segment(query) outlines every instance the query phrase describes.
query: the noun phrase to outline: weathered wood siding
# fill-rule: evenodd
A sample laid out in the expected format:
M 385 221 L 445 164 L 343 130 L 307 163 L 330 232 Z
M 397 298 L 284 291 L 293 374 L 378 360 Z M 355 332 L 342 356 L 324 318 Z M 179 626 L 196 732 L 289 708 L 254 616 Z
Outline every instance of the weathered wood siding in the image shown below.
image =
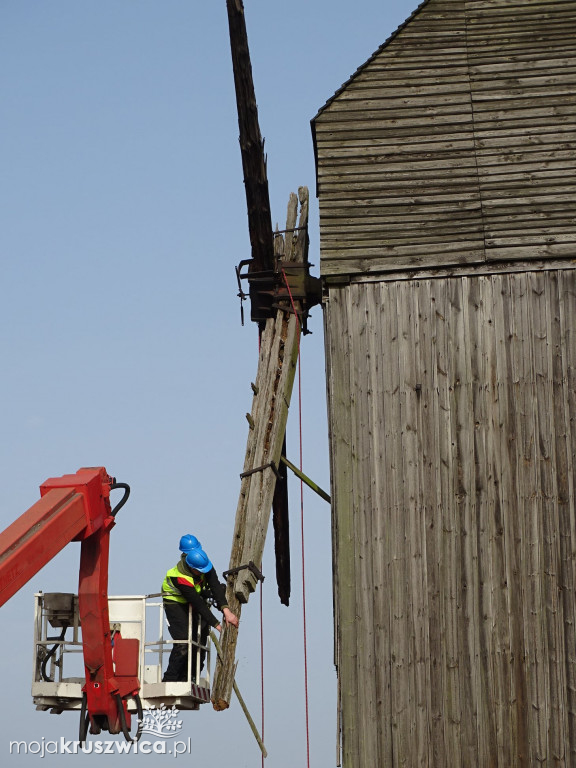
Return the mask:
M 337 657 L 340 679 L 344 768 L 408 767 L 455 768 L 576 765 L 576 530 L 575 507 L 576 451 L 576 269 L 366 282 L 330 287 L 325 316 L 327 345 L 336 595 Z
M 566 0 L 428 0 L 322 109 L 313 122 L 316 151 L 321 234 L 321 271 L 323 276 L 379 272 L 383 270 L 499 260 L 576 256 L 576 43 L 576 1 Z

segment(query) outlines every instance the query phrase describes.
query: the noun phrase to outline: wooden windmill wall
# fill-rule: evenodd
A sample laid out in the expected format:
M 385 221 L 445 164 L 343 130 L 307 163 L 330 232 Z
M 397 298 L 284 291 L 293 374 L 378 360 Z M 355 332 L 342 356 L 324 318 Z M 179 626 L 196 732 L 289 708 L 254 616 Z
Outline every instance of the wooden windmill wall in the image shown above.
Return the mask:
M 316 148 L 321 230 L 321 271 L 326 289 L 325 316 L 332 479 L 336 642 L 344 768 L 576 765 L 576 148 L 576 3 L 537 0 L 428 0 L 322 109 L 312 123 Z

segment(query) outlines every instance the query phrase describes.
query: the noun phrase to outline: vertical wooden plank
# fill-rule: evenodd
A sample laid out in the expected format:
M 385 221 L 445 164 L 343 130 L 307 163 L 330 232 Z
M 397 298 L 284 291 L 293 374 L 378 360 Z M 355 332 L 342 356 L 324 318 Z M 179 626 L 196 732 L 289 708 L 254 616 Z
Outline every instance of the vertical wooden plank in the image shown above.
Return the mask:
M 416 336 L 412 329 L 418 324 L 417 309 L 417 284 L 407 281 L 398 286 L 399 335 L 399 363 L 398 378 L 400 411 L 398 425 L 401 437 L 402 486 L 398 487 L 400 506 L 404 520 L 404 541 L 398 543 L 403 550 L 402 554 L 404 591 L 401 630 L 397 637 L 402 644 L 401 656 L 402 660 L 401 675 L 402 684 L 407 696 L 407 707 L 399 715 L 397 758 L 400 765 L 406 765 L 415 761 L 415 721 L 416 699 L 414 667 L 415 657 L 414 617 L 417 611 L 415 589 L 413 581 L 412 553 L 414 533 L 414 510 L 416 493 L 417 439 L 413 401 L 414 382 L 410 363 Z
M 340 678 L 340 667 L 341 649 L 339 633 L 340 617 L 340 599 L 338 558 L 339 554 L 338 543 L 338 517 L 335 513 L 337 506 L 336 496 L 341 486 L 335 483 L 336 473 L 336 445 L 334 423 L 329 417 L 328 425 L 329 460 L 330 472 L 332 569 L 333 631 L 333 659 L 337 675 L 336 706 L 336 766 L 342 766 L 342 702 Z M 338 304 L 338 293 L 332 290 L 329 295 L 325 297 L 323 305 L 323 317 L 325 348 L 326 372 L 326 398 L 328 414 L 335 413 L 336 402 L 334 397 L 336 372 L 340 370 L 340 345 L 333 351 L 334 337 L 330 331 L 332 326 L 336 321 L 336 311 Z M 332 320 L 332 311 L 334 307 L 334 317 Z
M 406 705 L 404 683 L 398 669 L 402 650 L 398 638 L 398 625 L 402 618 L 403 601 L 402 580 L 402 563 L 404 535 L 403 520 L 398 501 L 398 490 L 402 474 L 400 439 L 399 401 L 400 393 L 398 368 L 399 342 L 397 303 L 397 286 L 393 283 L 384 283 L 382 287 L 383 320 L 381 334 L 381 342 L 383 366 L 382 373 L 382 408 L 384 416 L 384 441 L 383 445 L 385 496 L 382 500 L 382 510 L 387 531 L 388 579 L 383 615 L 388 637 L 388 655 L 383 662 L 387 668 L 384 673 L 388 682 L 389 706 L 389 720 L 383 729 L 380 740 L 380 751 L 383 765 L 396 766 L 396 746 L 399 736 L 398 711 Z
M 400 436 L 400 454 L 396 457 L 401 470 L 402 484 L 397 486 L 397 503 L 402 522 L 397 531 L 397 543 L 399 556 L 402 589 L 398 594 L 397 613 L 402 618 L 396 624 L 396 639 L 398 646 L 395 654 L 398 661 L 398 684 L 402 686 L 406 705 L 396 712 L 398 737 L 395 746 L 395 759 L 398 765 L 409 765 L 413 758 L 414 720 L 415 697 L 413 668 L 414 664 L 414 639 L 412 629 L 414 606 L 414 589 L 411 579 L 411 564 L 410 541 L 413 534 L 414 480 L 414 470 L 416 466 L 416 440 L 407 361 L 412 353 L 411 347 L 414 342 L 411 330 L 418 318 L 410 281 L 397 285 L 397 304 L 399 321 L 398 332 L 398 400 L 399 406 L 397 426 Z
M 510 660 L 512 670 L 509 695 L 510 705 L 510 743 L 514 745 L 510 758 L 512 766 L 525 766 L 529 764 L 530 722 L 528 687 L 528 669 L 526 663 L 527 628 L 524 619 L 525 588 L 523 566 L 525 560 L 524 513 L 519 501 L 517 455 L 516 384 L 513 379 L 512 351 L 514 330 L 512 318 L 513 312 L 513 300 L 510 274 L 494 277 L 494 298 L 496 335 L 496 356 L 498 391 L 498 412 L 499 438 L 496 444 L 499 472 L 497 501 L 501 508 L 506 551 L 506 578 L 509 592 Z
M 560 560 L 558 502 L 554 465 L 556 460 L 553 397 L 551 306 L 552 296 L 557 295 L 555 274 L 527 273 L 533 359 L 532 375 L 534 384 L 536 406 L 535 411 L 537 429 L 536 450 L 536 463 L 542 534 L 541 545 L 542 615 L 545 645 L 545 664 L 548 682 L 548 734 L 549 754 L 557 766 L 565 765 L 565 748 L 567 733 L 564 711 L 565 670 L 561 657 L 562 636 L 563 632 L 559 601 L 558 581 Z
M 401 359 L 401 385 L 405 393 L 405 411 L 402 425 L 404 434 L 403 445 L 405 488 L 406 493 L 408 588 L 412 606 L 408 626 L 411 661 L 409 671 L 412 716 L 410 726 L 411 764 L 415 766 L 426 765 L 430 734 L 428 729 L 426 673 L 428 655 L 427 610 L 427 593 L 424 502 L 422 482 L 423 460 L 422 444 L 423 440 L 421 410 L 428 386 L 422 361 L 422 349 L 428 339 L 423 333 L 422 321 L 424 292 L 422 280 L 412 280 L 405 283 L 406 287 L 404 307 L 410 306 L 410 316 L 404 309 L 403 352 Z
M 468 328 L 467 315 L 467 278 L 451 280 L 449 285 L 451 312 L 450 326 L 452 358 L 452 450 L 453 460 L 452 491 L 455 501 L 455 523 L 459 533 L 456 544 L 455 560 L 452 564 L 457 582 L 457 599 L 458 657 L 461 715 L 461 738 L 462 762 L 469 763 L 472 755 L 477 754 L 477 714 L 474 698 L 477 669 L 474 644 L 474 590 L 475 586 L 474 553 L 476 546 L 476 527 L 473 521 L 474 469 L 470 459 L 473 455 L 471 415 L 473 406 L 470 365 L 467 341 Z
M 567 739 L 566 758 L 567 765 L 576 765 L 576 610 L 574 596 L 576 592 L 575 554 L 576 546 L 576 502 L 574 488 L 576 471 L 576 270 L 562 270 L 557 273 L 557 303 L 552 307 L 553 401 L 554 419 L 556 427 L 556 460 L 555 469 L 558 503 L 560 547 L 559 574 L 558 583 L 561 597 L 563 617 L 563 655 L 566 682 L 565 695 Z
M 508 375 L 512 384 L 510 402 L 510 421 L 514 423 L 510 462 L 514 464 L 514 486 L 510 489 L 511 497 L 509 504 L 514 504 L 518 510 L 518 537 L 519 557 L 517 562 L 518 600 L 516 609 L 519 613 L 523 628 L 524 643 L 520 652 L 526 680 L 527 704 L 526 708 L 527 724 L 525 763 L 536 762 L 537 756 L 542 754 L 542 740 L 538 733 L 537 655 L 538 651 L 537 630 L 535 618 L 537 603 L 534 592 L 535 584 L 532 577 L 537 545 L 533 538 L 534 502 L 530 471 L 532 442 L 530 427 L 526 388 L 524 384 L 524 357 L 528 353 L 524 339 L 527 330 L 523 321 L 521 301 L 524 291 L 522 276 L 509 275 L 510 292 L 509 333 L 510 354 Z M 514 507 L 509 505 L 509 515 Z
M 451 748 L 446 742 L 445 712 L 446 690 L 446 629 L 444 569 L 445 510 L 447 503 L 442 491 L 447 487 L 448 455 L 449 436 L 446 431 L 447 373 L 446 347 L 441 341 L 445 339 L 446 311 L 444 298 L 446 285 L 444 280 L 431 280 L 430 285 L 430 374 L 431 378 L 430 403 L 428 409 L 429 461 L 424 462 L 429 469 L 424 475 L 424 482 L 429 494 L 430 519 L 427 535 L 427 562 L 429 594 L 430 700 L 431 739 L 430 744 L 430 767 L 443 764 Z
M 486 466 L 486 484 L 482 506 L 486 507 L 486 522 L 481 546 L 482 558 L 486 563 L 486 570 L 481 589 L 482 601 L 481 609 L 486 638 L 487 670 L 482 672 L 486 678 L 483 688 L 483 709 L 488 710 L 482 717 L 482 722 L 487 724 L 485 737 L 495 743 L 490 747 L 491 759 L 498 765 L 514 765 L 511 750 L 510 690 L 512 685 L 510 675 L 512 660 L 510 644 L 510 595 L 506 547 L 507 526 L 501 498 L 500 455 L 501 426 L 500 413 L 500 382 L 498 378 L 498 345 L 502 340 L 502 324 L 498 309 L 500 287 L 499 282 L 495 285 L 491 275 L 481 279 L 481 301 L 483 308 L 481 323 L 481 366 L 478 376 L 485 389 L 483 420 L 487 430 L 483 455 L 478 461 Z
M 355 543 L 352 512 L 352 490 L 350 444 L 351 424 L 350 381 L 350 355 L 348 327 L 347 294 L 345 290 L 330 292 L 330 329 L 331 337 L 338 340 L 338 347 L 332 346 L 333 359 L 336 363 L 333 374 L 330 399 L 332 403 L 331 438 L 334 458 L 333 477 L 339 479 L 333 490 L 333 514 L 338 523 L 335 532 L 335 566 L 338 590 L 338 623 L 336 627 L 339 653 L 337 666 L 342 708 L 342 752 L 344 765 L 349 764 L 350 756 L 357 753 L 358 747 L 357 729 L 354 722 L 358 696 L 358 680 L 355 668 L 356 645 L 354 633 L 355 609 Z
M 403 303 L 405 287 L 396 283 L 390 285 L 390 296 L 387 335 L 393 342 L 394 353 L 389 361 L 390 379 L 390 401 L 389 412 L 392 416 L 394 433 L 392 439 L 390 491 L 391 525 L 392 538 L 391 547 L 391 622 L 390 626 L 392 706 L 392 752 L 395 765 L 407 765 L 409 760 L 410 708 L 411 693 L 409 681 L 410 649 L 408 643 L 408 617 L 412 608 L 408 587 L 407 557 L 406 500 L 404 484 L 404 438 L 403 433 L 404 401 L 401 360 L 404 345 L 402 317 L 411 310 Z
M 377 513 L 377 500 L 371 495 L 371 478 L 373 474 L 373 435 L 374 427 L 371 416 L 371 394 L 373 383 L 370 373 L 368 330 L 373 314 L 372 289 L 353 285 L 348 289 L 352 316 L 349 328 L 351 356 L 351 446 L 354 532 L 356 547 L 356 622 L 355 626 L 357 650 L 356 666 L 361 694 L 358 700 L 358 730 L 364 758 L 368 764 L 378 764 L 379 741 L 373 727 L 377 714 L 376 679 L 379 675 L 379 661 L 376 657 L 374 634 L 374 602 L 373 561 L 381 556 L 372 535 L 372 519 Z
M 373 611 L 374 649 L 376 661 L 376 722 L 382 723 L 381 732 L 370 735 L 375 741 L 374 753 L 378 765 L 386 765 L 387 755 L 391 742 L 390 721 L 391 717 L 390 650 L 389 615 L 389 574 L 391 533 L 389 523 L 389 507 L 387 503 L 388 475 L 386 460 L 386 421 L 384 414 L 384 373 L 389 355 L 387 345 L 385 354 L 382 346 L 388 342 L 381 331 L 386 309 L 386 298 L 385 285 L 373 284 L 370 288 L 372 295 L 372 313 L 367 326 L 368 342 L 367 366 L 370 385 L 368 395 L 370 402 L 370 419 L 372 426 L 372 459 L 370 465 L 371 476 L 369 482 L 371 505 L 371 529 L 375 556 L 372 563 L 373 583 Z
M 338 419 L 331 419 L 331 449 L 333 457 L 333 518 L 336 522 L 334 534 L 335 544 L 334 550 L 338 595 L 337 628 L 337 668 L 341 698 L 342 758 L 344 766 L 352 765 L 360 750 L 359 733 L 357 726 L 358 701 L 361 694 L 358 687 L 356 633 L 356 542 L 353 524 L 353 481 L 351 447 L 351 365 L 349 292 L 344 288 L 330 291 L 327 320 L 330 324 L 331 356 L 334 365 L 330 376 L 329 401 L 333 414 L 339 413 Z
M 443 687 L 445 700 L 444 719 L 444 742 L 446 746 L 446 765 L 460 766 L 462 762 L 461 739 L 461 709 L 459 677 L 462 673 L 459 669 L 458 626 L 458 606 L 460 579 L 459 572 L 458 543 L 460 532 L 455 495 L 452 486 L 455 468 L 452 446 L 452 437 L 454 428 L 451 404 L 453 386 L 452 343 L 451 327 L 453 320 L 452 291 L 448 281 L 443 281 L 441 300 L 437 313 L 438 380 L 440 465 L 439 492 L 438 502 L 442 511 L 442 540 L 441 606 L 444 629 Z
M 464 278 L 463 285 L 464 330 L 466 342 L 466 385 L 470 392 L 469 400 L 470 408 L 463 418 L 467 420 L 469 477 L 468 499 L 470 538 L 468 545 L 470 577 L 466 593 L 469 617 L 469 650 L 472 669 L 472 688 L 476 720 L 474 734 L 477 741 L 477 759 L 479 763 L 496 764 L 498 759 L 498 746 L 495 716 L 497 711 L 498 697 L 494 687 L 493 664 L 502 664 L 498 651 L 493 642 L 493 622 L 502 620 L 492 614 L 492 592 L 494 588 L 491 558 L 494 534 L 493 527 L 493 511 L 489 497 L 489 489 L 492 485 L 489 460 L 490 421 L 487 401 L 490 387 L 488 375 L 487 352 L 492 331 L 485 319 L 491 308 L 486 305 L 485 276 Z M 474 750 L 474 738 L 470 736 L 470 750 Z
M 534 386 L 531 375 L 533 364 L 527 278 L 525 273 L 511 277 L 512 297 L 512 375 L 515 386 L 515 406 L 517 443 L 516 448 L 516 457 L 518 472 L 518 487 L 519 509 L 524 519 L 524 541 L 522 567 L 524 583 L 524 620 L 526 628 L 526 658 L 528 678 L 530 729 L 530 760 L 540 762 L 548 759 L 548 739 L 547 735 L 549 711 L 548 686 L 546 665 L 547 649 L 542 622 L 542 584 L 540 576 L 542 561 L 541 543 L 542 539 L 541 518 L 541 504 L 539 500 L 535 457 L 536 447 L 536 435 Z
M 436 429 L 434 416 L 436 400 L 435 379 L 436 375 L 435 318 L 436 305 L 433 299 L 433 280 L 420 281 L 418 308 L 419 336 L 420 341 L 414 362 L 415 382 L 415 392 L 417 407 L 417 431 L 419 436 L 418 485 L 418 497 L 416 504 L 419 520 L 421 553 L 417 562 L 421 573 L 419 584 L 420 594 L 419 604 L 421 615 L 418 622 L 419 632 L 416 663 L 417 669 L 418 723 L 418 765 L 423 766 L 433 766 L 438 745 L 434 743 L 438 733 L 434 720 L 437 705 L 432 687 L 433 659 L 439 659 L 438 634 L 431 632 L 432 623 L 437 621 L 439 567 L 436 531 L 440 522 L 437 515 L 436 492 L 434 485 L 435 467 L 438 457 L 435 447 L 435 437 Z

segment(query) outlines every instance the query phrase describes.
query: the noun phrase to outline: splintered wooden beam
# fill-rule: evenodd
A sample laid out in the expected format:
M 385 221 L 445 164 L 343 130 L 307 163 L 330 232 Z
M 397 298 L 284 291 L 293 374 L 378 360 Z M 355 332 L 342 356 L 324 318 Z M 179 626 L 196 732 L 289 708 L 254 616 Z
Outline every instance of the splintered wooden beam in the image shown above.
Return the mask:
M 249 267 L 249 271 L 259 272 L 273 268 L 273 236 L 264 145 L 259 126 L 257 105 L 252 73 L 243 3 L 242 0 L 227 0 L 227 7 L 239 129 L 239 136 L 247 206 L 249 230 L 252 253 L 252 262 Z
M 275 317 L 268 319 L 261 337 L 260 352 L 251 413 L 249 417 L 249 428 L 229 568 L 233 573 L 228 576 L 227 599 L 230 609 L 240 618 L 241 607 L 255 590 L 258 579 L 253 571 L 245 567 L 252 561 L 261 572 L 264 547 L 281 458 L 289 407 L 296 370 L 301 329 L 299 320 L 292 310 L 291 302 L 287 300 L 284 308 L 277 310 Z M 298 199 L 293 193 L 290 197 L 285 235 L 276 233 L 277 247 L 283 247 L 282 261 L 307 264 L 308 189 L 303 187 L 299 189 L 300 206 L 300 218 L 296 227 Z M 216 710 L 226 709 L 229 705 L 234 681 L 234 667 L 238 630 L 225 624 L 221 639 L 222 651 L 217 660 L 212 691 L 212 702 Z

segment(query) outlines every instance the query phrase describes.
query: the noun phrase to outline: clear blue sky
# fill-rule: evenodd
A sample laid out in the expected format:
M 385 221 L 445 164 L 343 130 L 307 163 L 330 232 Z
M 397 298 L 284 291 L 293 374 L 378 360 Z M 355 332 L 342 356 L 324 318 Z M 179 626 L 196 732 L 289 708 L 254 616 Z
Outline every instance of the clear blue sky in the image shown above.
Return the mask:
M 46 478 L 101 464 L 133 490 L 111 536 L 110 593 L 143 594 L 158 591 L 165 570 L 176 562 L 179 535 L 190 531 L 200 538 L 221 573 L 228 565 L 247 431 L 245 413 L 250 410 L 257 359 L 257 334 L 250 322 L 241 328 L 234 266 L 250 256 L 230 56 L 225 1 L 141 0 L 1 0 L 0 7 L 0 245 L 3 292 L 0 310 L 2 375 L 0 466 L 2 491 L 0 527 L 4 528 L 38 499 L 38 487 Z M 262 132 L 266 139 L 273 217 L 282 227 L 289 193 L 306 184 L 311 192 L 310 258 L 318 275 L 319 245 L 310 118 L 415 8 L 415 0 L 360 0 L 356 2 L 244 0 Z M 290 609 L 280 605 L 276 593 L 271 535 L 265 557 L 264 605 L 267 766 L 277 768 L 306 765 L 300 559 L 299 484 L 291 483 L 293 597 Z M 31 701 L 33 593 L 37 591 L 77 591 L 79 547 L 72 544 L 2 608 L 0 736 L 0 758 L 5 765 L 31 764 L 41 758 L 9 756 L 9 740 L 76 738 L 77 714 L 36 713 Z M 305 490 L 305 524 L 311 765 L 334 766 L 336 749 L 336 679 L 333 664 L 330 522 L 328 504 Z M 315 308 L 302 349 L 304 471 L 329 490 L 322 312 Z M 237 704 L 218 714 L 208 704 L 197 713 L 184 713 L 183 737 L 197 740 L 196 759 L 244 767 L 260 765 L 259 751 Z M 238 682 L 257 721 L 260 707 L 259 609 L 256 598 L 244 609 L 239 646 Z M 288 454 L 298 464 L 296 392 L 290 416 Z M 124 763 L 152 758 L 115 757 Z M 97 758 L 73 756 L 78 763 Z M 45 757 L 47 765 L 64 758 Z M 225 758 L 228 739 L 234 750 Z

